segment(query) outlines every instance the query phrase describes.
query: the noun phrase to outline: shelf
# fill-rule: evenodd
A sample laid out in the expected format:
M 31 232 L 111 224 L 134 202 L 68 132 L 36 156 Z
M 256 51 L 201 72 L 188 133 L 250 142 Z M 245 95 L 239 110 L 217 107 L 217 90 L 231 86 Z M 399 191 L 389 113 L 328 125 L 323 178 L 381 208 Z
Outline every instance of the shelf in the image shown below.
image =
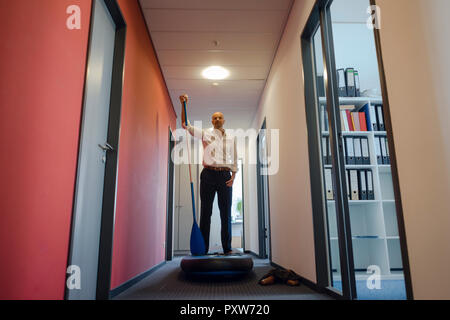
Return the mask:
M 376 148 L 375 136 L 387 137 L 386 131 L 340 131 L 340 140 L 348 137 L 367 138 L 370 155 L 370 164 L 344 164 L 346 170 L 372 170 L 373 186 L 376 200 L 350 200 L 346 199 L 349 213 L 352 232 L 352 238 L 355 268 L 361 268 L 375 264 L 380 266 L 383 274 L 390 274 L 390 268 L 401 268 L 400 240 L 398 230 L 392 178 L 392 171 L 391 164 L 378 164 L 375 152 Z M 336 263 L 339 250 L 337 230 L 336 204 L 336 200 L 327 200 L 327 216 L 329 225 L 330 247 L 333 263 Z M 368 102 L 379 104 L 382 99 L 363 98 L 340 98 L 341 104 L 360 106 Z M 322 137 L 328 137 L 335 134 L 333 131 L 322 130 Z M 323 165 L 323 168 L 333 168 L 333 164 Z
M 376 204 L 380 202 L 380 200 L 350 200 L 348 201 L 349 205 L 357 205 L 372 204 Z M 327 203 L 331 204 L 335 204 L 335 200 L 327 200 Z
M 387 239 L 386 237 L 378 236 L 352 236 L 352 240 L 382 240 Z M 338 239 L 337 237 L 330 237 L 330 240 L 335 241 L 339 240 Z
M 345 136 L 367 136 L 371 134 L 373 132 L 371 131 L 341 131 L 342 135 Z
M 348 201 L 349 205 L 359 205 L 372 204 L 376 204 L 380 202 L 380 200 L 350 200 Z
M 387 236 L 386 239 L 389 240 L 400 240 L 399 236 Z
M 366 104 L 366 103 L 377 104 L 382 104 L 382 97 L 339 97 L 339 101 L 340 105 L 355 105 L 357 108 L 362 106 Z M 319 103 L 326 103 L 327 101 L 326 97 L 319 97 Z
M 373 165 L 355 165 L 351 164 L 353 165 L 345 165 L 345 168 L 348 169 L 373 169 L 377 166 Z
M 355 240 L 382 240 L 385 238 L 381 236 L 365 235 L 367 236 L 361 235 L 359 236 L 352 236 L 352 239 Z
M 382 173 L 391 173 L 391 165 L 387 165 L 383 164 L 384 165 L 378 165 L 379 172 Z
M 385 131 L 341 131 L 342 135 L 345 136 L 368 136 L 372 134 L 378 136 L 383 136 L 387 135 L 387 132 Z M 329 131 L 322 131 L 322 136 L 329 136 Z
M 348 169 L 373 169 L 377 166 L 373 165 L 355 165 L 347 165 L 346 163 L 345 168 Z M 323 168 L 332 168 L 332 165 L 327 164 L 323 166 L 325 167 Z

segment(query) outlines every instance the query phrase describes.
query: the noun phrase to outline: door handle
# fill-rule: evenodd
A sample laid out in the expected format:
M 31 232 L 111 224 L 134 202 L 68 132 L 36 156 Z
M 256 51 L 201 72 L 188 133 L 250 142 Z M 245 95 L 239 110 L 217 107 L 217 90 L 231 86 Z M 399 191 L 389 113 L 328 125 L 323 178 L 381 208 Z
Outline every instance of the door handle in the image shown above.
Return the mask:
M 98 144 L 99 147 L 105 152 L 110 151 L 114 151 L 114 149 L 111 145 L 106 142 L 105 145 L 102 145 Z

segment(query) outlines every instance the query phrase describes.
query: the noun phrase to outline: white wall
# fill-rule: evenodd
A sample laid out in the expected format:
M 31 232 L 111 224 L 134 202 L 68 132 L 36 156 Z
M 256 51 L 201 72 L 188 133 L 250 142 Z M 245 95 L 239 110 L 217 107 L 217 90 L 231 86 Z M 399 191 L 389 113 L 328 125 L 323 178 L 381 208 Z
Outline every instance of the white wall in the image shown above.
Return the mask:
M 448 200 L 450 193 L 450 78 L 450 64 L 448 60 L 450 56 L 450 22 L 446 16 L 450 9 L 450 0 L 377 0 L 381 10 L 381 44 L 385 66 L 403 206 L 414 294 L 416 299 L 450 299 L 450 276 L 447 269 L 450 264 L 450 204 Z M 269 179 L 272 232 L 272 253 L 274 262 L 291 269 L 308 279 L 316 281 L 307 139 L 300 43 L 300 36 L 315 0 L 296 0 L 273 65 L 253 123 L 253 128 L 259 128 L 267 116 L 267 128 L 280 128 L 280 171 Z M 252 237 L 247 238 L 246 248 L 258 252 L 254 230 L 257 226 L 256 168 L 247 166 L 245 188 L 247 224 Z M 251 144 L 248 152 L 256 152 Z
M 280 148 L 279 169 L 278 173 L 269 177 L 271 234 L 272 240 L 272 261 L 284 267 L 291 269 L 311 281 L 316 282 L 312 213 L 305 109 L 300 40 L 301 33 L 312 8 L 313 0 L 295 1 L 269 76 L 252 126 L 256 129 L 260 128 L 265 116 L 267 120 L 267 129 L 280 129 Z M 246 249 L 258 253 L 257 222 L 256 165 L 246 167 L 246 185 L 245 192 L 246 222 L 250 232 L 250 238 L 246 235 Z M 256 153 L 255 143 L 250 143 L 248 152 Z
M 450 275 L 448 271 L 450 263 L 450 204 L 449 200 L 450 190 L 450 110 L 450 61 L 450 21 L 447 16 L 450 11 L 450 0 L 377 0 L 381 10 L 381 43 L 385 68 L 398 164 L 400 186 L 402 198 L 414 294 L 416 299 L 450 299 Z

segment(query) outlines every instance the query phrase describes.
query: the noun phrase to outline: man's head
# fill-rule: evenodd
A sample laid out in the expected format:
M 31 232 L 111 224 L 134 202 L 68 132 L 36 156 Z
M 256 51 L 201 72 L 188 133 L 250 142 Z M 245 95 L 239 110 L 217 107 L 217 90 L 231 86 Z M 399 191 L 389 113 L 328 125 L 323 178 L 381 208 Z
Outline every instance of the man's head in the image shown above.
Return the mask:
M 217 112 L 212 115 L 212 123 L 215 129 L 222 129 L 223 126 L 225 122 L 224 116 L 221 112 Z

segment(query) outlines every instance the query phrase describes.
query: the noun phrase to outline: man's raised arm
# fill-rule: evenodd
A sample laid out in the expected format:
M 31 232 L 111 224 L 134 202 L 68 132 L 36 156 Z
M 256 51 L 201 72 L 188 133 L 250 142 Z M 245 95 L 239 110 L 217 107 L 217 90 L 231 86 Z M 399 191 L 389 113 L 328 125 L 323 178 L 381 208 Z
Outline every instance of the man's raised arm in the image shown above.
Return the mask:
M 187 130 L 193 136 L 197 138 L 202 139 L 203 135 L 203 130 L 190 125 L 189 119 L 187 122 L 188 123 L 186 126 L 186 115 L 184 106 L 184 102 L 186 102 L 186 107 L 187 109 L 188 98 L 187 94 L 183 94 L 185 95 L 180 96 L 180 101 L 182 106 L 181 117 L 181 123 L 183 128 Z

